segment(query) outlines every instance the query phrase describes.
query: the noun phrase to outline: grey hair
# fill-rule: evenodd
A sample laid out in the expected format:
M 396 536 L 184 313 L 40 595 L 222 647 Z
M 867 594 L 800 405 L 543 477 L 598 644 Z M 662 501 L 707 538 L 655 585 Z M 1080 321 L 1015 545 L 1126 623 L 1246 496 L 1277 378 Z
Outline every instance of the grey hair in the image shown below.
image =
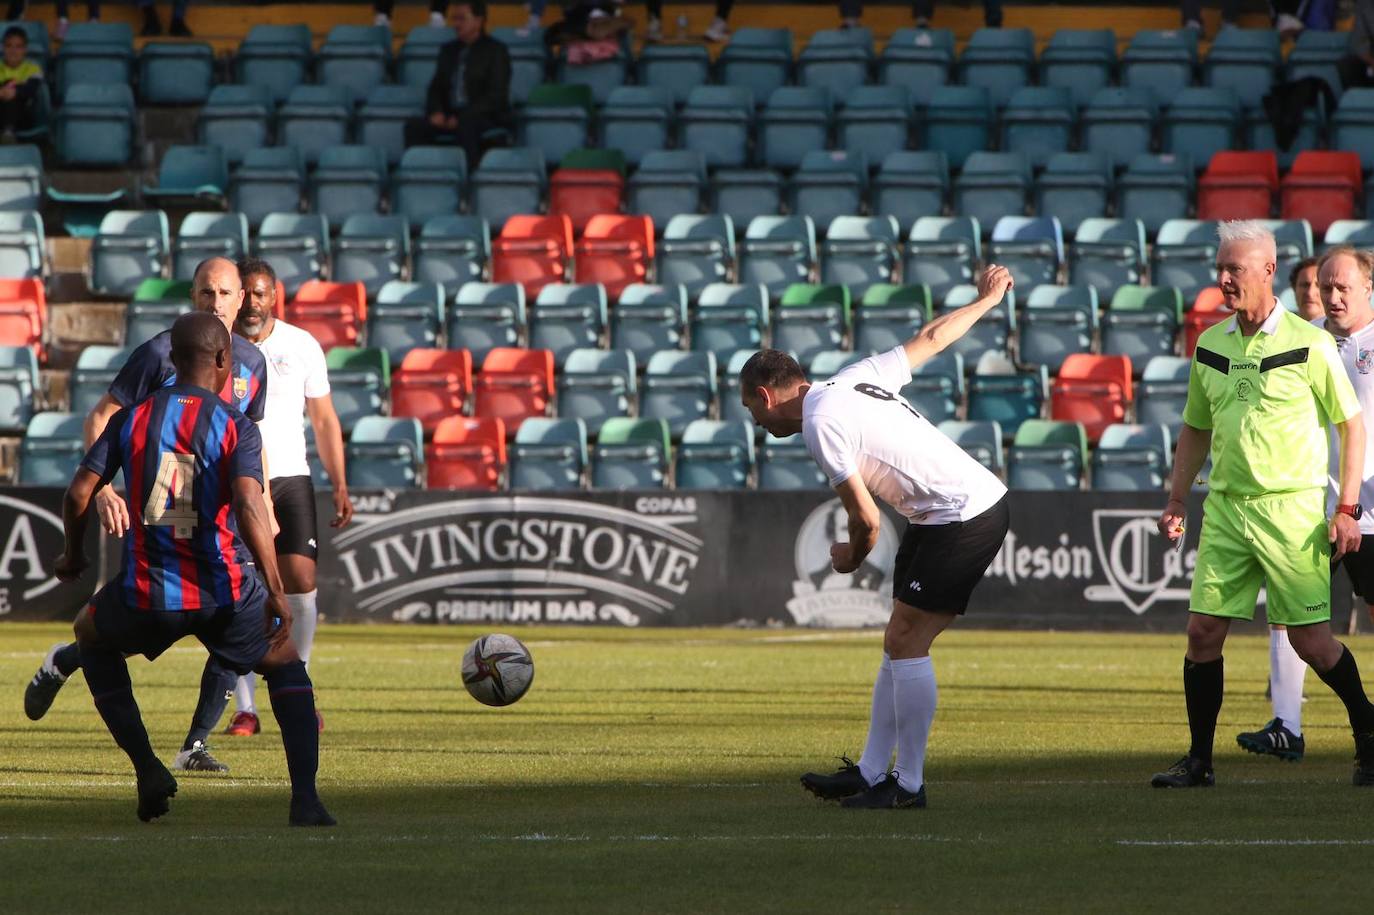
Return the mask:
M 1250 242 L 1261 243 L 1266 247 L 1270 261 L 1276 260 L 1276 241 L 1273 233 L 1257 220 L 1231 220 L 1218 223 L 1218 237 L 1222 245 L 1237 242 Z

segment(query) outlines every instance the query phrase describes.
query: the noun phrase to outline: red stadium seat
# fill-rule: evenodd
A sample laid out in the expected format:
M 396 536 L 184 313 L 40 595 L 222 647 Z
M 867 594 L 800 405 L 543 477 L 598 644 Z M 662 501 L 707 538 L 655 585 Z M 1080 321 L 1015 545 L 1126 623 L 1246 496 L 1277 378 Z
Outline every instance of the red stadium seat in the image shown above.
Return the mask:
M 576 248 L 576 278 L 578 283 L 602 283 L 611 301 L 617 301 L 625 287 L 632 284 L 647 282 L 650 268 L 654 260 L 654 227 L 650 216 L 602 214 L 592 217 Z
M 1307 219 L 1316 238 L 1322 238 L 1332 222 L 1354 218 L 1357 198 L 1364 188 L 1359 153 L 1343 151 L 1306 151 L 1299 153 L 1281 185 L 1281 216 L 1287 220 Z
M 484 418 L 448 416 L 436 425 L 432 442 L 426 449 L 427 487 L 431 489 L 460 489 L 494 491 L 500 490 L 507 461 L 505 424 L 502 419 L 495 417 Z
M 550 178 L 548 209 L 551 214 L 565 214 L 571 219 L 574 232 L 580 235 L 593 215 L 619 212 L 622 208 L 625 181 L 623 175 L 616 171 L 607 169 L 560 168 Z
M 1189 311 L 1184 316 L 1184 345 L 1185 355 L 1191 357 L 1196 349 L 1198 337 L 1208 328 L 1224 321 L 1234 313 L 1223 305 L 1221 290 L 1215 286 L 1209 286 L 1201 291 Z
M 502 418 L 505 422 L 507 434 L 513 436 L 526 418 L 547 416 L 554 396 L 554 359 L 552 351 L 509 348 L 495 348 L 490 350 L 474 383 L 476 416 Z
M 1271 214 L 1273 198 L 1279 187 L 1277 160 L 1273 151 L 1221 151 L 1214 154 L 1207 169 L 1198 181 L 1197 214 L 1198 220 L 1267 219 Z
M 1126 421 L 1127 408 L 1133 398 L 1131 361 L 1127 356 L 1098 355 L 1078 353 L 1067 356 L 1051 391 L 1051 419 L 1082 423 L 1091 442 L 1097 442 L 1106 426 Z
M 419 418 L 426 435 L 431 435 L 442 420 L 463 414 L 466 401 L 472 389 L 472 360 L 469 350 L 414 349 L 407 352 L 400 366 L 391 376 L 392 416 Z
M 302 284 L 295 297 L 285 308 L 285 320 L 310 332 L 326 351 L 335 346 L 354 346 L 358 345 L 360 330 L 366 322 L 366 294 L 362 282 L 338 283 L 310 280 Z
M 32 346 L 40 362 L 46 360 L 44 345 L 44 329 L 47 320 L 45 291 L 41 280 L 31 279 L 0 279 L 0 346 Z
M 533 301 L 545 285 L 568 281 L 568 262 L 573 252 L 573 233 L 571 220 L 564 213 L 546 216 L 516 215 L 507 220 L 500 236 L 492 242 L 492 282 L 519 283 L 525 288 L 527 299 Z

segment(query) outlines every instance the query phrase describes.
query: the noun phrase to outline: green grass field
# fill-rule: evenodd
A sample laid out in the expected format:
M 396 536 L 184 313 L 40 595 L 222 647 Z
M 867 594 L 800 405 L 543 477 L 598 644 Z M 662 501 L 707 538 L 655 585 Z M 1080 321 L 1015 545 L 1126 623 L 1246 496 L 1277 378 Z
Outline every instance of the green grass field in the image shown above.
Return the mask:
M 31 723 L 21 713 L 22 688 L 62 626 L 0 626 L 0 773 L 0 912 L 379 911 L 739 912 L 1250 911 L 1284 900 L 1321 912 L 1370 912 L 1369 856 L 1374 850 L 1374 792 L 1350 787 L 1352 746 L 1342 708 L 1314 675 L 1308 677 L 1307 759 L 1298 765 L 1245 755 L 1232 735 L 1266 721 L 1267 640 L 1237 636 L 1228 651 L 1228 697 L 1219 730 L 1215 791 L 1152 791 L 1147 778 L 1186 749 L 1179 636 L 950 631 L 936 650 L 940 700 L 927 771 L 931 807 L 922 811 L 847 811 L 813 800 L 796 783 L 800 773 L 861 749 L 880 637 L 872 632 L 554 629 L 516 630 L 536 658 L 532 691 L 514 707 L 488 710 L 469 698 L 457 680 L 457 664 L 474 628 L 322 627 L 312 668 L 324 716 L 322 794 L 341 824 L 334 830 L 288 830 L 284 763 L 274 720 L 256 738 L 219 738 L 215 746 L 231 777 L 184 776 L 170 816 L 148 826 L 135 820 L 131 770 L 104 730 L 78 674 L 43 722 Z M 204 650 L 187 641 L 153 665 L 132 661 L 136 690 L 156 746 L 174 754 L 193 705 Z M 1367 671 L 1374 669 L 1374 644 L 1366 637 L 1351 642 Z

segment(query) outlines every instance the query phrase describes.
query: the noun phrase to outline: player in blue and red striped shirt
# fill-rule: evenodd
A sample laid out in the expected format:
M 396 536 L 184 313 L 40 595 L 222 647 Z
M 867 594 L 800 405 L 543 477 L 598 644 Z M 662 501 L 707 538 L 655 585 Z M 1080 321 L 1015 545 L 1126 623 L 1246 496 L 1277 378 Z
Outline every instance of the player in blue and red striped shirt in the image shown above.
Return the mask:
M 263 488 L 260 435 L 255 425 L 217 396 L 232 371 L 231 335 L 215 317 L 197 312 L 177 319 L 169 337 L 178 380 L 140 403 L 117 412 L 83 460 L 64 498 L 65 551 L 54 568 L 60 580 L 74 581 L 88 565 L 84 552 L 86 526 L 95 493 L 123 469 L 133 513 L 120 574 L 100 591 L 74 624 L 87 683 L 97 708 L 118 745 L 128 754 L 137 772 L 138 817 L 146 822 L 166 813 L 177 788 L 175 779 L 153 752 L 132 691 L 125 654 L 145 654 L 151 661 L 184 636 L 195 635 L 223 668 L 242 675 L 254 670 L 265 677 L 283 738 L 292 788 L 291 825 L 334 825 L 315 789 L 319 742 L 311 680 L 290 636 L 291 618 L 277 564 Z

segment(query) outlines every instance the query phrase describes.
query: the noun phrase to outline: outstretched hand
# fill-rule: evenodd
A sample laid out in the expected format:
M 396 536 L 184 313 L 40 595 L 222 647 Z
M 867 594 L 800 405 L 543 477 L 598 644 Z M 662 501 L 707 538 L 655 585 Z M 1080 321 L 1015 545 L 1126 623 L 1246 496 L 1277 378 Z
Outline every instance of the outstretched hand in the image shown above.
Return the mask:
M 980 299 L 994 294 L 999 301 L 1005 296 L 1006 292 L 1014 287 L 1014 280 L 1008 268 L 993 264 L 989 264 L 978 279 L 977 287 Z

